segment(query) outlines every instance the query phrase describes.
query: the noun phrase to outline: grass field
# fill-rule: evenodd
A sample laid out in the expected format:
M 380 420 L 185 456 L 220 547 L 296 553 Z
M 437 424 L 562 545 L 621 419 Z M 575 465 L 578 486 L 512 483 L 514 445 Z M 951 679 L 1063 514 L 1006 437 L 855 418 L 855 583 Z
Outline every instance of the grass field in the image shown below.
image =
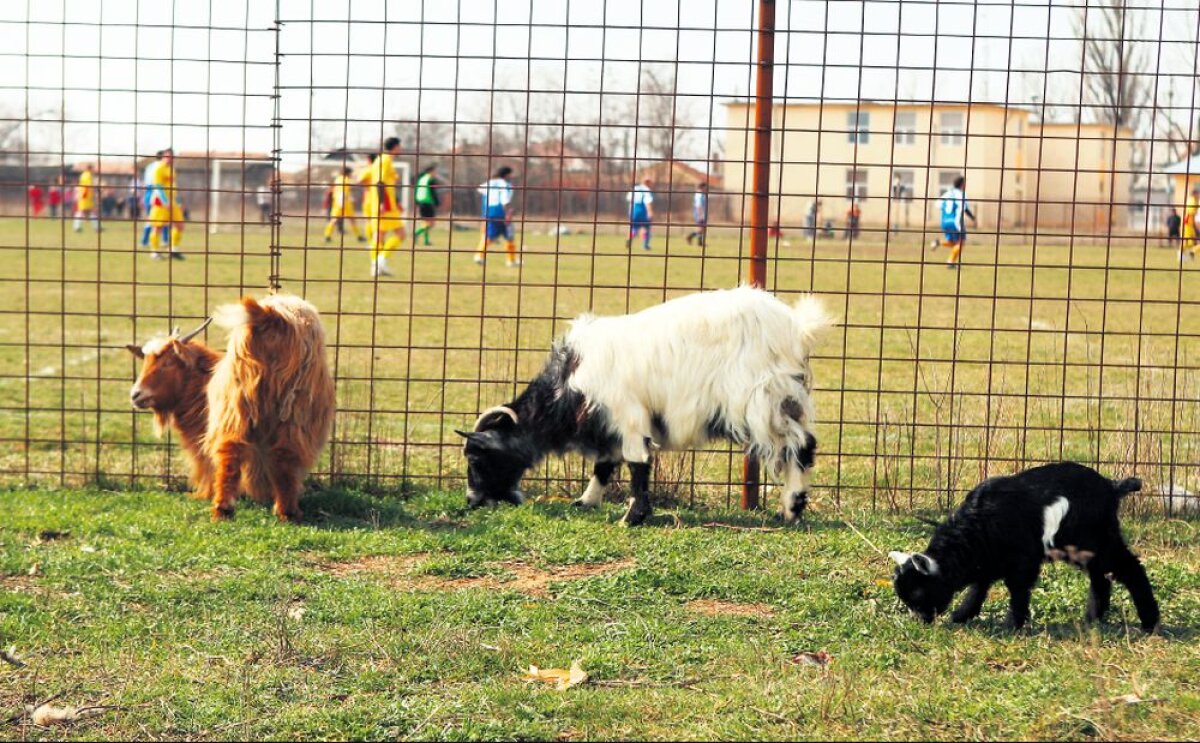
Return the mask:
M 663 457 L 657 466 L 658 512 L 647 528 L 621 529 L 618 504 L 580 515 L 561 500 L 584 482 L 579 460 L 550 461 L 526 482 L 542 498 L 524 507 L 463 511 L 457 436 L 479 409 L 508 398 L 539 366 L 552 339 L 579 312 L 636 309 L 687 291 L 736 285 L 742 276 L 744 245 L 734 232 L 717 234 L 703 253 L 674 234 L 652 254 L 627 253 L 618 235 L 525 236 L 525 266 L 515 272 L 494 257 L 483 272 L 471 262 L 472 232 L 394 257 L 395 278 L 371 282 L 360 246 L 325 246 L 298 222 L 282 230 L 279 282 L 323 309 L 337 376 L 340 411 L 335 436 L 298 526 L 278 526 L 263 507 L 244 505 L 233 523 L 211 525 L 204 505 L 161 490 L 123 493 L 129 485 L 179 486 L 182 460 L 126 402 L 135 367 L 122 346 L 178 324 L 191 325 L 221 303 L 264 289 L 272 269 L 266 229 L 188 237 L 186 262 L 154 262 L 134 252 L 131 226 L 113 225 L 101 235 L 0 220 L 0 472 L 0 642 L 25 665 L 0 664 L 0 738 L 726 738 L 1194 738 L 1200 729 L 1200 559 L 1194 522 L 1160 517 L 1146 498 L 1127 508 L 1126 527 L 1164 606 L 1164 633 L 1143 637 L 1123 590 L 1107 626 L 1083 627 L 1086 582 L 1062 565 L 1048 567 L 1035 597 L 1033 627 L 1020 634 L 1003 628 L 1006 594 L 997 588 L 978 624 L 922 627 L 903 612 L 890 591 L 888 561 L 873 549 L 919 548 L 928 534 L 911 509 L 944 507 L 982 475 L 1065 455 L 1163 484 L 1197 487 L 1197 272 L 1181 269 L 1169 251 L 1132 245 L 1010 244 L 969 246 L 963 271 L 949 271 L 913 237 L 775 245 L 770 285 L 783 295 L 815 289 L 842 319 L 817 360 L 820 450 L 815 505 L 804 527 L 780 530 L 768 515 L 727 510 L 740 461 L 728 448 Z M 56 705 L 103 707 L 66 728 L 37 728 L 20 710 L 53 697 Z M 578 659 L 589 682 L 564 691 L 522 679 L 527 666 L 566 668 Z
M 1200 730 L 1200 570 L 1195 526 L 1181 521 L 1127 519 L 1126 530 L 1145 563 L 1165 612 L 1161 636 L 1143 636 L 1125 591 L 1114 592 L 1114 613 L 1103 627 L 1083 626 L 1086 581 L 1063 565 L 1048 566 L 1034 598 L 1034 622 L 1020 634 L 1003 628 L 1007 594 L 996 588 L 979 621 L 965 627 L 922 625 L 902 611 L 889 587 L 890 565 L 840 521 L 818 517 L 792 530 L 737 512 L 658 514 L 647 528 L 621 529 L 616 505 L 582 515 L 564 503 L 544 502 L 465 513 L 460 494 L 421 493 L 403 502 L 338 491 L 311 495 L 302 504 L 311 519 L 300 526 L 278 525 L 264 507 L 244 506 L 232 523 L 211 524 L 204 506 L 175 494 L 8 490 L 0 495 L 0 640 L 25 667 L 0 662 L 0 722 L 0 739 L 136 738 L 675 739 L 1194 739 Z M 927 529 L 909 519 L 866 514 L 851 517 L 867 538 L 885 549 L 923 545 Z M 19 712 L 52 697 L 61 706 L 112 706 L 64 728 L 38 728 Z M 564 691 L 522 679 L 527 666 L 566 668 L 578 659 L 589 682 Z
M 948 502 L 983 474 L 1033 462 L 1072 456 L 1114 471 L 1137 472 L 1153 484 L 1197 488 L 1197 376 L 1200 270 L 1179 266 L 1172 251 L 1129 241 L 1101 242 L 978 236 L 960 272 L 947 271 L 917 233 L 888 240 L 869 235 L 851 248 L 842 240 L 804 241 L 773 245 L 769 285 L 783 296 L 811 290 L 823 295 L 845 324 L 826 339 L 817 366 L 820 459 L 816 480 L 824 492 L 899 508 Z M 471 261 L 476 233 L 441 229 L 433 246 L 405 250 L 392 259 L 396 277 L 372 282 L 362 245 L 324 245 L 318 224 L 289 220 L 282 228 L 279 283 L 314 300 L 325 316 L 338 383 L 340 412 L 333 444 L 319 470 L 326 482 L 396 490 L 416 483 L 450 487 L 463 471 L 453 428 L 468 425 L 478 410 L 508 399 L 538 369 L 553 338 L 581 311 L 623 312 L 697 289 L 731 287 L 745 277 L 745 236 L 716 230 L 706 251 L 686 244 L 678 227 L 649 254 L 627 251 L 614 226 L 594 234 L 548 236 L 531 224 L 523 238 L 525 266 L 508 270 L 496 254 L 483 271 Z M 134 225 L 113 222 L 103 234 L 73 233 L 59 221 L 0 220 L 0 469 L 9 483 L 179 486 L 179 457 L 155 439 L 147 416 L 130 411 L 126 395 L 136 369 L 122 345 L 198 321 L 217 305 L 266 288 L 271 271 L 268 229 L 254 224 L 209 236 L 198 223 L 188 229 L 184 262 L 156 262 L 134 250 Z M 689 501 L 728 504 L 741 460 L 726 447 L 662 459 L 657 477 L 663 488 Z M 580 461 L 549 462 L 530 483 L 554 493 L 584 478 Z

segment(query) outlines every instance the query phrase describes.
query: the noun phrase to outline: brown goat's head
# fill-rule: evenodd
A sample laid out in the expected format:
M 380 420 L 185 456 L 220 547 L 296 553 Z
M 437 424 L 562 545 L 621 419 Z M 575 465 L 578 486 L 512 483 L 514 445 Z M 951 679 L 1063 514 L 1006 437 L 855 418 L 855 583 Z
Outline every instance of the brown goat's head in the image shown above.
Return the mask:
M 206 378 L 211 373 L 208 350 L 199 342 L 192 341 L 211 321 L 206 321 L 200 327 L 184 336 L 180 336 L 177 330 L 167 338 L 154 339 L 141 346 L 130 344 L 125 347 L 135 356 L 143 360 L 142 370 L 131 389 L 130 396 L 132 404 L 139 409 L 151 409 L 160 414 L 170 414 L 180 405 L 186 394 L 195 385 L 197 374 Z

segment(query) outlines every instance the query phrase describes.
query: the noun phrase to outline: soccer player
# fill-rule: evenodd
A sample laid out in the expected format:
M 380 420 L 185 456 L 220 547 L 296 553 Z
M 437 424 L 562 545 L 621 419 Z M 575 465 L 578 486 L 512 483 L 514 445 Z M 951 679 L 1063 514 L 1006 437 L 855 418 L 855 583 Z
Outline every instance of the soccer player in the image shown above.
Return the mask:
M 964 215 L 970 218 L 973 226 L 977 226 L 977 220 L 970 210 L 965 194 L 965 177 L 959 175 L 955 180 L 952 188 L 948 189 L 942 194 L 940 202 L 941 224 L 945 239 L 939 243 L 936 239 L 930 245 L 935 249 L 940 246 L 950 248 L 947 262 L 947 269 L 958 269 L 960 265 L 960 257 L 966 236 L 963 221 Z
M 101 229 L 96 208 L 94 177 L 94 172 L 91 164 L 84 164 L 76 189 L 76 208 L 74 214 L 74 231 L 78 233 L 82 230 L 81 220 L 86 216 L 92 221 L 95 231 L 99 232 Z
M 335 226 L 340 234 L 344 234 L 344 224 L 348 221 L 358 241 L 365 242 L 364 238 L 355 218 L 355 212 L 352 192 L 353 182 L 351 176 L 352 172 L 349 167 L 343 167 L 342 171 L 332 180 L 331 189 L 330 220 L 324 233 L 326 243 L 330 243 Z
M 481 195 L 481 200 L 483 221 L 480 244 L 474 258 L 475 263 L 482 265 L 485 261 L 486 251 L 490 242 L 501 238 L 505 240 L 507 256 L 506 267 L 519 267 L 521 263 L 516 251 L 512 221 L 512 207 L 513 189 L 510 177 L 514 170 L 508 166 L 500 166 L 491 179 L 480 185 L 478 191 Z
M 394 165 L 394 158 L 400 154 L 400 140 L 396 137 L 388 137 L 383 144 L 383 151 L 373 162 L 370 169 L 370 187 L 368 191 L 375 200 L 372 206 L 374 212 L 371 257 L 371 276 L 388 276 L 393 274 L 387 264 L 387 257 L 401 245 L 405 237 L 402 215 L 402 208 L 397 198 L 396 187 L 398 178 Z
M 699 182 L 693 198 L 693 218 L 697 229 L 687 235 L 686 242 L 691 245 L 693 239 L 697 239 L 697 244 L 701 247 L 705 247 L 707 219 L 708 213 L 708 182 Z
M 654 198 L 652 187 L 653 183 L 651 177 L 645 177 L 641 184 L 635 185 L 631 193 L 626 196 L 630 204 L 630 225 L 629 236 L 626 242 L 626 249 L 630 248 L 633 239 L 641 232 L 643 233 L 643 250 L 650 251 L 651 229 L 653 217 L 653 205 Z
M 175 184 L 175 174 L 173 166 L 173 150 L 169 148 L 162 151 L 159 161 L 146 169 L 146 182 L 148 190 L 148 222 L 151 229 L 150 240 L 156 255 L 158 251 L 160 233 L 167 241 L 170 258 L 182 260 L 185 256 L 177 250 L 181 244 L 184 216 Z
M 374 246 L 374 224 L 376 213 L 375 203 L 376 191 L 370 186 L 371 170 L 376 157 L 375 153 L 367 153 L 366 158 L 367 162 L 355 177 L 355 182 L 362 187 L 363 194 L 361 202 L 367 242 Z
M 430 245 L 430 233 L 436 222 L 437 209 L 440 204 L 440 195 L 439 190 L 440 182 L 437 178 L 437 164 L 432 164 L 423 170 L 417 180 L 415 192 L 415 200 L 420 216 L 424 222 L 423 226 L 414 231 L 414 240 L 424 234 L 424 245 Z
M 1200 184 L 1196 184 L 1187 199 L 1182 220 L 1182 246 L 1180 252 L 1180 261 L 1186 257 L 1194 259 L 1200 249 L 1200 245 L 1197 244 L 1197 220 L 1200 216 Z

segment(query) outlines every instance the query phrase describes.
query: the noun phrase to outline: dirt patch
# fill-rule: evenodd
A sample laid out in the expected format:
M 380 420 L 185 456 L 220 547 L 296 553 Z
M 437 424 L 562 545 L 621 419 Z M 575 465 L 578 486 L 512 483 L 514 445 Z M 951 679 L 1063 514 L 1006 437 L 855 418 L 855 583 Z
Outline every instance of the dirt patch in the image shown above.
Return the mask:
M 463 577 L 447 577 L 425 574 L 414 574 L 414 568 L 431 557 L 429 552 L 402 556 L 370 556 L 351 561 L 323 565 L 322 569 L 327 573 L 338 576 L 371 575 L 386 576 L 397 589 L 415 591 L 483 589 L 513 590 L 539 598 L 549 596 L 549 586 L 554 583 L 582 580 L 631 568 L 637 563 L 631 559 L 602 563 L 585 563 L 538 568 L 520 561 L 507 561 L 492 565 L 505 573 Z
M 340 577 L 360 575 L 394 575 L 398 577 L 411 573 L 414 566 L 429 559 L 430 553 L 418 553 L 409 555 L 393 556 L 380 555 L 363 557 L 354 560 L 324 564 L 319 567 L 325 572 Z
M 602 563 L 586 563 L 556 566 L 552 566 L 544 570 L 530 566 L 521 562 L 506 562 L 499 565 L 515 575 L 514 579 L 497 584 L 511 590 L 516 590 L 529 595 L 541 597 L 548 595 L 548 588 L 551 583 L 582 580 L 631 568 L 637 563 L 631 559 Z
M 713 599 L 702 599 L 687 602 L 683 607 L 689 611 L 710 616 L 742 616 L 768 618 L 774 616 L 774 609 L 769 605 L 758 603 L 753 604 L 730 602 Z

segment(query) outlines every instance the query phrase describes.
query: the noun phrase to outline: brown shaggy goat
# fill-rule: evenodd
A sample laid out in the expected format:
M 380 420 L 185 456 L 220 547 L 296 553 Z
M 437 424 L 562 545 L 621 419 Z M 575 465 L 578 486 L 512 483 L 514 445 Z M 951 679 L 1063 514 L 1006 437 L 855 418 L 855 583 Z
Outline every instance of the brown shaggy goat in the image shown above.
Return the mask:
M 256 500 L 274 502 L 274 512 L 282 522 L 300 518 L 298 500 L 305 475 L 315 463 L 330 434 L 335 408 L 335 390 L 325 357 L 324 331 L 315 307 L 300 297 L 276 294 L 259 301 L 245 296 L 240 303 L 219 308 L 215 319 L 231 332 L 225 356 L 216 364 L 207 388 L 208 422 L 202 450 L 213 466 L 213 518 L 218 519 L 231 516 L 240 485 Z
M 212 320 L 183 337 L 175 330 L 170 337 L 126 347 L 145 363 L 130 393 L 134 407 L 153 410 L 158 434 L 173 424 L 191 464 L 195 497 L 212 502 L 214 520 L 230 516 L 239 491 L 262 503 L 273 502 L 276 515 L 283 521 L 299 519 L 298 497 L 307 471 L 312 467 L 329 436 L 334 410 L 334 387 L 325 361 L 324 332 L 314 306 L 293 296 L 270 296 L 260 303 L 249 297 L 218 310 L 223 325 L 232 329 L 227 353 L 217 351 L 194 339 Z
M 207 386 L 213 370 L 223 354 L 194 339 L 210 323 L 211 319 L 183 337 L 176 328 L 169 337 L 154 339 L 141 346 L 130 344 L 125 347 L 143 362 L 141 373 L 131 389 L 131 401 L 138 409 L 150 409 L 154 412 L 156 433 L 161 436 L 167 426 L 174 425 L 180 437 L 182 446 L 192 465 L 191 481 L 196 497 L 207 500 L 212 499 L 212 466 L 202 450 L 208 419 Z

